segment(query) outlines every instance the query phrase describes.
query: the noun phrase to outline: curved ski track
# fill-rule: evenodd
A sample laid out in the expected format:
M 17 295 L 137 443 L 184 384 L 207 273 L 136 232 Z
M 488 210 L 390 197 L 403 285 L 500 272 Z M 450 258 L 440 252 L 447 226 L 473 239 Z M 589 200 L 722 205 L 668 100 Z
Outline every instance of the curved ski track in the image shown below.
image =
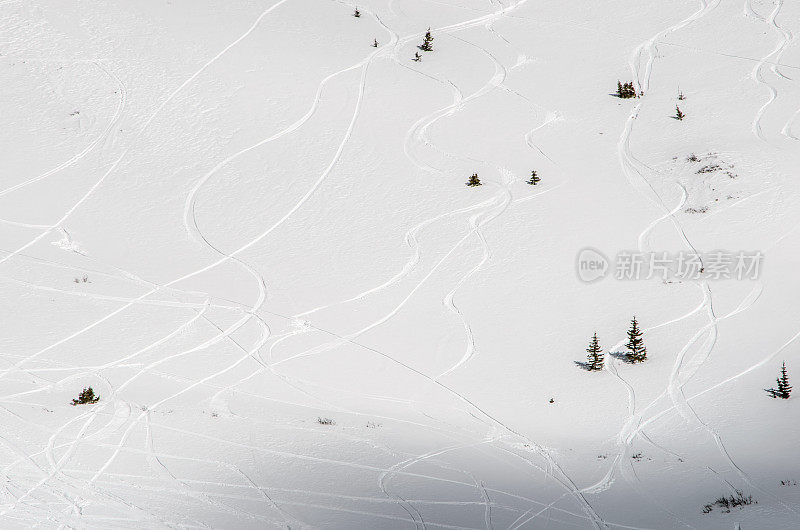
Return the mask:
M 709 322 L 696 333 L 677 355 L 665 390 L 641 410 L 636 412 L 635 392 L 632 386 L 619 375 L 617 360 L 609 359 L 605 366 L 625 387 L 629 395 L 628 406 L 629 419 L 618 433 L 617 442 L 619 449 L 606 474 L 599 482 L 584 489 L 585 493 L 596 493 L 610 488 L 615 479 L 616 470 L 623 464 L 630 466 L 630 462 L 625 457 L 634 439 L 638 435 L 655 447 L 672 456 L 677 456 L 672 451 L 653 442 L 642 429 L 673 411 L 678 411 L 686 420 L 699 424 L 713 439 L 721 456 L 742 481 L 755 490 L 774 499 L 793 513 L 797 511 L 755 483 L 733 460 L 718 433 L 702 420 L 688 402 L 699 394 L 687 399 L 682 389 L 713 352 L 717 334 L 717 322 L 746 310 L 754 304 L 761 292 L 761 286 L 757 285 L 730 314 L 720 317 L 716 316 L 713 309 L 712 293 L 707 281 L 701 281 L 697 284 L 703 294 L 703 300 L 698 307 L 686 314 L 654 327 L 662 327 L 688 318 L 705 308 Z M 623 129 L 618 146 L 621 166 L 631 185 L 650 202 L 664 211 L 663 215 L 651 223 L 639 234 L 638 245 L 640 251 L 649 251 L 649 233 L 662 221 L 670 219 L 678 234 L 689 249 L 697 253 L 675 215 L 682 207 L 686 199 L 686 191 L 681 184 L 681 199 L 675 208 L 667 209 L 661 197 L 645 175 L 657 172 L 635 158 L 629 149 L 632 126 L 644 101 L 634 107 Z M 699 9 L 689 17 L 665 30 L 638 46 L 634 51 L 630 65 L 640 91 L 647 92 L 658 39 L 706 15 L 718 5 L 719 1 L 709 3 L 701 0 Z M 783 1 L 779 0 L 768 21 L 784 35 L 784 42 L 759 62 L 753 72 L 754 80 L 760 81 L 761 68 L 775 56 L 779 58 L 791 40 L 791 35 L 774 23 Z M 672 406 L 647 419 L 644 414 L 664 397 L 670 398 Z M 772 97 L 759 111 L 753 123 L 753 130 L 761 140 L 759 121 L 765 110 L 778 95 L 771 86 Z M 634 483 L 634 489 L 683 526 L 693 528 L 663 506 L 644 494 Z M 684 362 L 686 353 L 698 340 L 705 336 L 704 343 L 688 362 Z M 737 488 L 708 466 L 702 466 L 715 474 L 732 492 Z M 645 66 L 641 67 L 641 56 L 646 49 L 648 57 Z M 613 346 L 609 351 L 616 351 L 623 346 L 624 340 Z M 631 465 L 631 475 L 638 481 Z M 777 66 L 773 65 L 773 70 L 778 76 Z M 788 341 L 784 347 L 796 338 L 799 334 Z M 750 2 L 746 2 L 746 13 Z M 721 386 L 722 382 L 710 388 Z

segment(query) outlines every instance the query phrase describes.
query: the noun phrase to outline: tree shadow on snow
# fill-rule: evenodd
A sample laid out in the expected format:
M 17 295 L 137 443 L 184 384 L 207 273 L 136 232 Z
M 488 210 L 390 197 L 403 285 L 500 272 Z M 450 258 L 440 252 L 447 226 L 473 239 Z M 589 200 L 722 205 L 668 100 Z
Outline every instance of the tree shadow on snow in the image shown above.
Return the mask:
M 588 371 L 595 371 L 591 369 L 591 364 L 587 362 L 575 361 L 574 362 L 575 364 L 582 369 Z
M 611 352 L 608 354 L 617 359 L 630 364 L 637 364 L 637 361 L 632 358 L 629 353 L 623 352 Z

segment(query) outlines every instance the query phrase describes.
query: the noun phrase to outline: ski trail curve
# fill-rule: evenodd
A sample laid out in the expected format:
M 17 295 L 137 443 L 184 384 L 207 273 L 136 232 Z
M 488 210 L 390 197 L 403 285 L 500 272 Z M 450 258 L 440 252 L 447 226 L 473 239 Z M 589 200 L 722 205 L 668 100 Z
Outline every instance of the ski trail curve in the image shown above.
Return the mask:
M 13 186 L 0 190 L 0 198 L 17 190 L 47 178 L 72 165 L 84 158 L 102 142 L 106 140 L 121 118 L 127 102 L 127 89 L 119 77 L 99 61 L 92 61 L 95 65 L 116 83 L 120 96 L 114 113 L 105 129 L 81 151 L 66 161 L 51 169 L 45 172 Z M 38 228 L 47 228 L 46 226 L 32 225 Z

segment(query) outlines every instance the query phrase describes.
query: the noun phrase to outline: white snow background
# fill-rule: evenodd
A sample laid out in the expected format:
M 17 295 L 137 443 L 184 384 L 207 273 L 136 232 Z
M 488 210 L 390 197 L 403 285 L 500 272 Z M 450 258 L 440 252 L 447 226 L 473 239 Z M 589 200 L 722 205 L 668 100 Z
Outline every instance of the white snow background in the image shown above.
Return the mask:
M 162 528 L 521 529 L 602 528 L 787 529 L 800 527 L 800 396 L 774 401 L 762 390 L 774 384 L 781 362 L 800 379 L 800 40 L 800 3 L 789 0 L 364 0 L 357 4 L 331 0 L 40 0 L 0 1 L 0 528 Z M 756 281 L 579 281 L 574 258 L 586 246 L 603 251 L 761 251 L 764 269 Z M 594 331 L 607 352 L 621 350 L 633 314 L 643 327 L 649 360 L 633 366 L 609 356 L 601 373 L 577 368 Z M 758 503 L 703 513 L 704 505 L 739 491 Z M 633 81 L 643 98 L 613 98 L 617 81 Z M 89 385 L 101 398 L 94 405 L 69 405 Z M 411 61 L 428 26 L 435 50 Z M 534 187 L 525 183 L 534 168 L 543 180 Z M 697 172 L 705 162 L 731 172 Z M 464 186 L 474 172 L 484 185 Z M 678 103 L 687 118 L 672 120 Z

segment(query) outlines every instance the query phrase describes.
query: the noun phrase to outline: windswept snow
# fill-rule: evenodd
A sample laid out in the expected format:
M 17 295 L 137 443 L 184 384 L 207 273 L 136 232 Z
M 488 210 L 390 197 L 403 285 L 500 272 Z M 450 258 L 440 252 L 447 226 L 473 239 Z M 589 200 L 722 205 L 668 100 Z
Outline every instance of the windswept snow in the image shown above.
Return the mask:
M 800 528 L 799 397 L 775 401 L 766 395 L 785 359 L 790 377 L 800 377 L 800 333 L 797 316 L 800 257 L 800 3 L 781 0 L 542 1 L 538 0 L 367 0 L 357 3 L 323 0 L 40 2 L 0 0 L 0 280 L 3 290 L 0 320 L 0 467 L 0 528 L 506 528 Z M 582 248 L 612 259 L 619 252 L 762 252 L 765 261 L 757 279 L 614 279 L 582 283 L 574 267 Z M 603 372 L 576 368 L 594 331 L 607 353 L 622 350 L 632 315 L 642 324 L 649 360 L 633 366 L 608 355 Z M 757 502 L 729 510 L 703 508 L 739 491 Z M 617 81 L 632 81 L 643 98 L 613 98 Z M 89 385 L 101 398 L 95 405 L 69 405 Z M 411 61 L 429 26 L 435 50 Z M 535 187 L 526 183 L 534 168 L 542 180 Z M 464 186 L 474 172 L 483 186 Z M 687 118 L 672 119 L 678 104 Z

